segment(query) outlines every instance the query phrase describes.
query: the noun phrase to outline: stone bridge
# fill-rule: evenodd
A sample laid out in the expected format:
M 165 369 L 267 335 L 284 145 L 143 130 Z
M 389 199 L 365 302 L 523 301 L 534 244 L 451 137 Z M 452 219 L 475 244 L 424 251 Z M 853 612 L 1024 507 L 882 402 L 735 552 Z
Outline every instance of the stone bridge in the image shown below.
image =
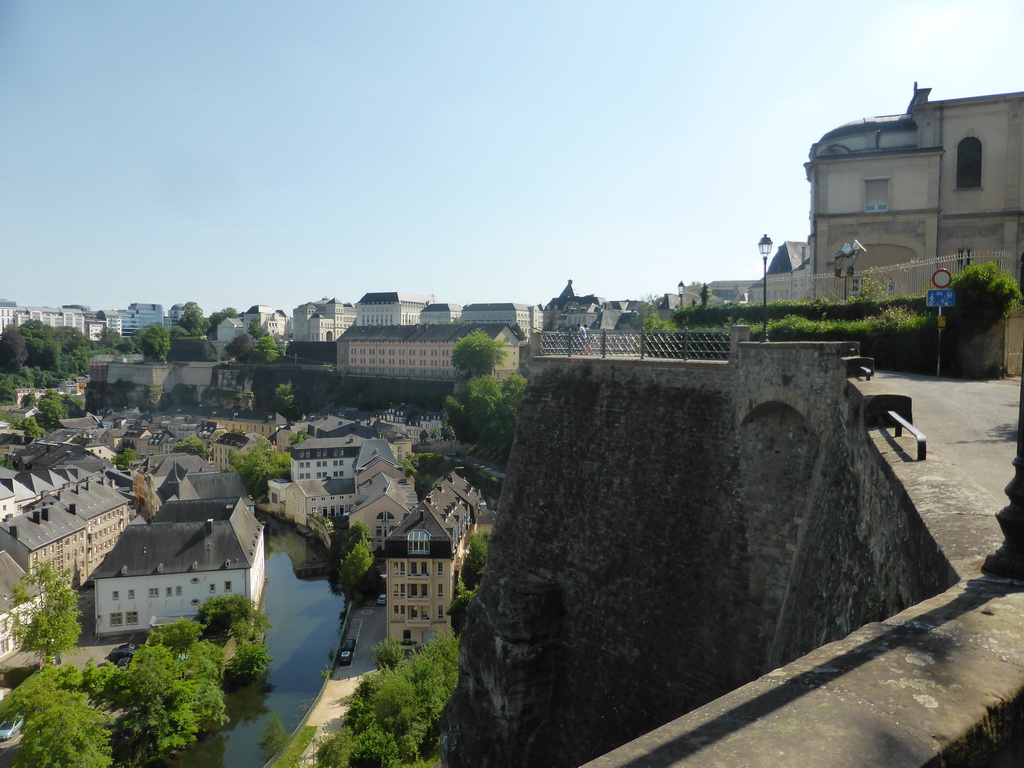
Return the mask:
M 911 402 L 874 382 L 850 377 L 850 344 L 742 342 L 739 334 L 728 362 L 536 360 L 506 481 L 485 581 L 463 636 L 460 683 L 446 715 L 441 750 L 447 768 L 664 768 L 684 766 L 1018 766 L 1024 681 L 1024 584 L 982 576 L 981 561 L 1002 541 L 988 494 L 967 484 L 939 455 L 918 463 L 912 437 L 896 438 L 880 414 L 893 409 L 912 417 Z

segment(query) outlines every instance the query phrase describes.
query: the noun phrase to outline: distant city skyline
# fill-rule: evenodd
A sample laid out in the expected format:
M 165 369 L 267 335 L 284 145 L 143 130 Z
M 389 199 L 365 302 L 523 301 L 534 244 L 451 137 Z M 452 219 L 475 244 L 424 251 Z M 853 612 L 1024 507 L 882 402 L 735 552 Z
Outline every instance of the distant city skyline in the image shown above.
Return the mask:
M 303 0 L 146 3 L 7 0 L 0 9 L 0 296 L 25 305 L 86 304 L 96 309 L 196 300 L 206 312 L 263 303 L 285 311 L 325 295 L 352 302 L 370 291 L 397 290 L 436 296 L 439 301 L 543 303 L 573 279 L 580 293 L 621 299 L 674 292 L 679 281 L 758 280 L 762 270 L 756 243 L 765 232 L 778 244 L 808 239 L 809 186 L 803 168 L 811 145 L 829 130 L 852 120 L 905 111 L 915 80 L 938 100 L 1024 90 L 1023 7 L 1010 0 L 895 0 L 868 13 L 851 14 L 845 6 L 799 0 L 768 6 L 748 0 L 697 8 L 671 0 L 493 4 Z M 951 55 L 981 48 L 985 55 Z

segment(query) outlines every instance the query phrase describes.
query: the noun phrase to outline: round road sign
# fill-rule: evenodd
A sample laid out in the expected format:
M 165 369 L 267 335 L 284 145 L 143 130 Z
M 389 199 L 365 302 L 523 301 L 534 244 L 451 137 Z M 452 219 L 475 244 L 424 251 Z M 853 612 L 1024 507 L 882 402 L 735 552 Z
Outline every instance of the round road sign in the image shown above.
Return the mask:
M 945 269 L 938 269 L 933 274 L 931 278 L 932 284 L 938 289 L 945 289 L 950 286 L 952 279 L 951 273 Z

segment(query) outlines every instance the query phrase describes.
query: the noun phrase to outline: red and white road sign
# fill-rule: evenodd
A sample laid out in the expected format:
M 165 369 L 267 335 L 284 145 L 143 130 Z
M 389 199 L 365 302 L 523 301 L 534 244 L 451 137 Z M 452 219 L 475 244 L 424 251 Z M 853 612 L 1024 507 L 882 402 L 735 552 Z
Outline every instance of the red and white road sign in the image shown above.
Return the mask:
M 938 269 L 933 274 L 931 278 L 932 284 L 938 289 L 946 289 L 951 285 L 952 279 L 951 273 L 945 269 Z

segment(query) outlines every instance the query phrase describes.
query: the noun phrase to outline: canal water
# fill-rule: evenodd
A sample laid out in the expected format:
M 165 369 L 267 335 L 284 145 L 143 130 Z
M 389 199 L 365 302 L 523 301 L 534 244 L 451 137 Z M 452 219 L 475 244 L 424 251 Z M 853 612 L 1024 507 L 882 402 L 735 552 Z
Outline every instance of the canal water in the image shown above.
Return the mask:
M 266 581 L 264 595 L 264 607 L 270 622 L 266 645 L 274 659 L 267 682 L 246 687 L 228 694 L 225 700 L 229 722 L 179 755 L 172 765 L 178 768 L 260 768 L 267 760 L 257 744 L 274 712 L 278 714 L 286 731 L 290 733 L 296 728 L 323 686 L 323 671 L 328 667 L 338 641 L 339 615 L 344 607 L 344 598 L 331 594 L 327 580 L 299 580 L 294 571 L 310 560 L 318 559 L 317 545 L 300 536 L 288 524 L 260 516 L 266 526 Z

